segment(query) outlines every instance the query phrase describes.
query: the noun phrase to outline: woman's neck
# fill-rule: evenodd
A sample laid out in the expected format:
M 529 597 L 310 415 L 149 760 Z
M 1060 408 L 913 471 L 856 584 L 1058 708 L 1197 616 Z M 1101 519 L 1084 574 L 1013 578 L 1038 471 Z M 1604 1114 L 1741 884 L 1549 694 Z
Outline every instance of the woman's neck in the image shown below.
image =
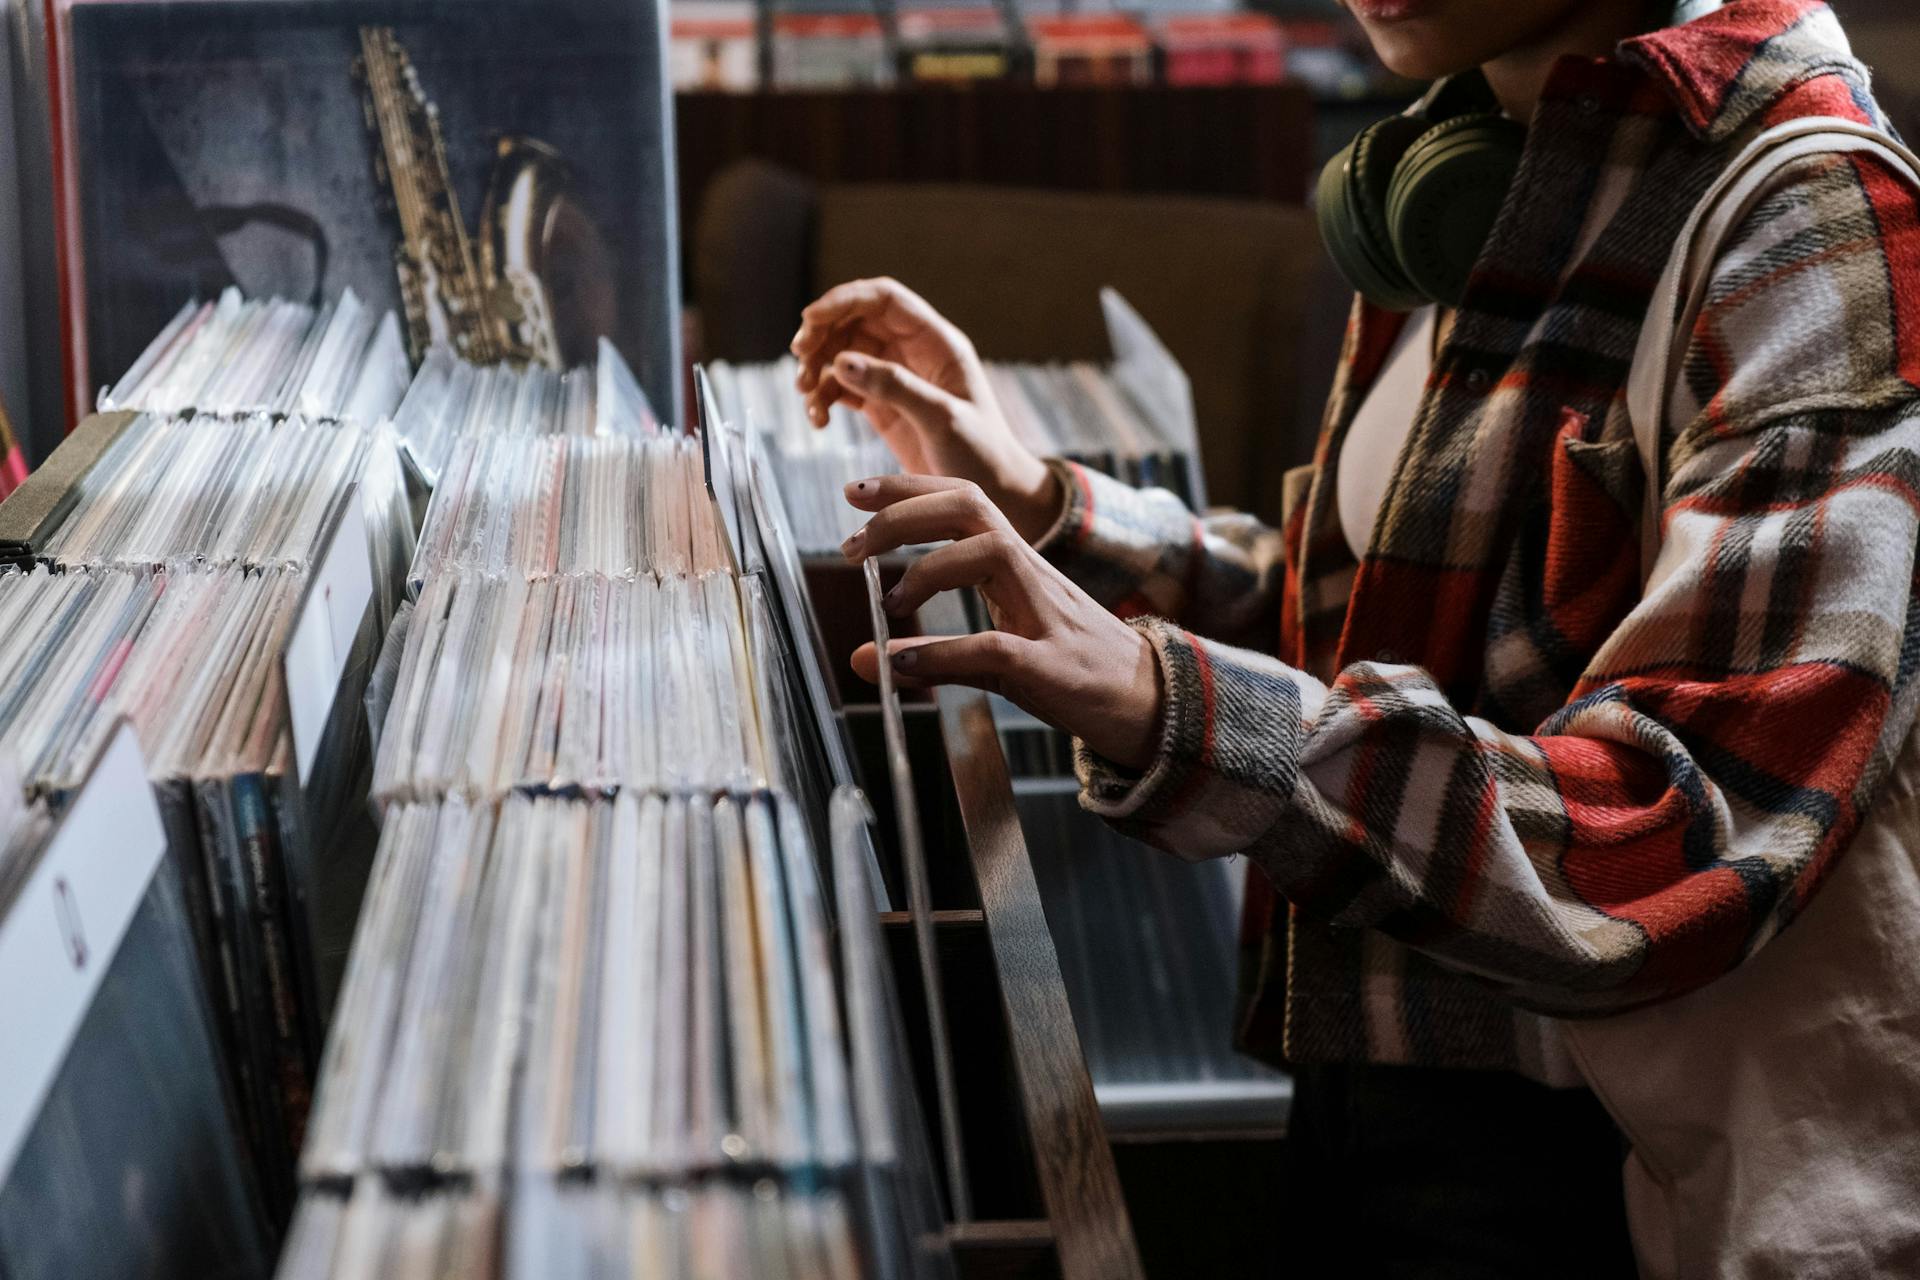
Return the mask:
M 1482 65 L 1482 72 L 1508 118 L 1529 122 L 1555 64 L 1566 55 L 1604 56 L 1622 40 L 1658 26 L 1672 9 L 1672 0 L 1582 0 L 1568 6 L 1561 18 L 1533 38 Z

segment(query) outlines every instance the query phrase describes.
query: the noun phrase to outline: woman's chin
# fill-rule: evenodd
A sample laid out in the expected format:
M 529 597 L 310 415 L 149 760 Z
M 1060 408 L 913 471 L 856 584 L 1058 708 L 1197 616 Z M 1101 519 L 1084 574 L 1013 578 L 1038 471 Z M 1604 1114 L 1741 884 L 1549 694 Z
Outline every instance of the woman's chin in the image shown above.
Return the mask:
M 1414 60 L 1381 58 L 1381 62 L 1396 76 L 1403 80 L 1430 83 L 1465 69 L 1424 59 Z
M 1452 48 L 1454 42 L 1430 37 L 1413 30 L 1380 32 L 1368 32 L 1376 57 L 1394 74 L 1410 80 L 1431 81 L 1464 71 L 1480 63 L 1478 48 Z

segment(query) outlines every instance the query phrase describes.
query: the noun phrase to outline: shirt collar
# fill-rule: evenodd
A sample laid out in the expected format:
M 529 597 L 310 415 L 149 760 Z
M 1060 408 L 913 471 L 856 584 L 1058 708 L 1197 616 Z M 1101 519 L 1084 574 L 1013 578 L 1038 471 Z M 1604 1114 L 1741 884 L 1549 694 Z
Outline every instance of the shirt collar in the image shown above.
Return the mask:
M 1674 102 L 1690 131 L 1710 142 L 1727 138 L 1797 85 L 1819 75 L 1839 72 L 1865 92 L 1866 72 L 1852 54 L 1838 22 L 1824 0 L 1682 0 L 1674 6 L 1673 25 L 1621 42 L 1617 57 L 1647 73 Z

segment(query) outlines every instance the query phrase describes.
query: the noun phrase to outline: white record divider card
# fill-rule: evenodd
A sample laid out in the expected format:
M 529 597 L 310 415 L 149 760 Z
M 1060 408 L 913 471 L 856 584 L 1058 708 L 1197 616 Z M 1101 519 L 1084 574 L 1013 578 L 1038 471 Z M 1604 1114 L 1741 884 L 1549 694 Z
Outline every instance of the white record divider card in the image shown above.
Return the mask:
M 0 1184 L 9 1175 L 168 845 L 141 747 L 129 722 L 121 721 L 0 927 L 0 1082 Z
M 348 486 L 330 527 L 290 632 L 283 661 L 290 722 L 299 780 L 304 786 L 328 723 L 343 673 L 372 598 L 373 585 L 364 512 L 357 484 Z
M 744 455 L 741 424 L 734 424 L 731 431 L 723 421 L 705 365 L 696 365 L 694 372 L 695 399 L 703 461 L 703 475 L 708 496 L 718 510 L 733 572 L 737 576 L 753 567 L 744 538 L 737 468 Z

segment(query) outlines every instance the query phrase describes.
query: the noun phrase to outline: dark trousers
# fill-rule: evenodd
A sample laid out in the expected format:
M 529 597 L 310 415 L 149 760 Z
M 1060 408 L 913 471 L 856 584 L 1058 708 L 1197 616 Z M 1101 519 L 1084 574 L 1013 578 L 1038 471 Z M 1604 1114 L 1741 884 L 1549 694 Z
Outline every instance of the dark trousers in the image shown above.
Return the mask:
M 1322 1066 L 1297 1068 L 1289 1140 L 1293 1194 L 1288 1198 L 1286 1232 L 1299 1276 L 1335 1275 L 1481 1280 L 1497 1277 L 1616 1280 L 1635 1276 L 1622 1203 L 1621 1168 L 1626 1150 L 1618 1131 L 1589 1090 L 1553 1090 L 1509 1073 L 1402 1067 Z

